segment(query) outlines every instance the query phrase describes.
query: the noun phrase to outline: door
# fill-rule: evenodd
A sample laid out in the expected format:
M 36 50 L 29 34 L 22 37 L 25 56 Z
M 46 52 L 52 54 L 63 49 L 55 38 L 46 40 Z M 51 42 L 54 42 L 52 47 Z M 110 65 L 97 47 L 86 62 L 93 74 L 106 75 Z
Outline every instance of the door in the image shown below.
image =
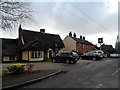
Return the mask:
M 49 57 L 51 60 L 52 56 L 52 50 L 49 50 Z

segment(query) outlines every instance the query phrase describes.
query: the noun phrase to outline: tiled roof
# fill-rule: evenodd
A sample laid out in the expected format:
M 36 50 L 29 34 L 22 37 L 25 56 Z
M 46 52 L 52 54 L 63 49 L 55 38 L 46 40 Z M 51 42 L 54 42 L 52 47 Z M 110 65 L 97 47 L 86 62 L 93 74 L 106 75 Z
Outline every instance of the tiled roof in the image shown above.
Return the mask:
M 80 44 L 91 45 L 98 49 L 99 49 L 99 48 L 90 42 L 86 40 L 80 38 L 72 37 L 71 38 L 73 39 L 78 43 Z
M 72 37 L 72 39 L 74 39 L 77 43 L 89 45 L 93 45 L 93 44 L 86 40 L 80 39 L 81 38 Z

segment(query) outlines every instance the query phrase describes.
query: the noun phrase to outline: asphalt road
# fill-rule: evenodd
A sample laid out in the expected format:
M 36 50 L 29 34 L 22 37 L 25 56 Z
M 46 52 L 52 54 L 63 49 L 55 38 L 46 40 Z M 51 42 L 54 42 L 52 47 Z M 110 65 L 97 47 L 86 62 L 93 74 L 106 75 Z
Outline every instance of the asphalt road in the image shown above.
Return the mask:
M 79 62 L 76 64 L 74 64 L 66 65 L 64 69 L 65 71 L 69 71 L 64 73 L 63 73 L 50 78 L 49 78 L 37 83 L 35 83 L 31 85 L 23 87 L 21 88 L 118 88 L 118 73 L 120 70 L 120 60 L 118 59 L 113 59 L 109 58 L 111 59 L 105 59 L 101 61 L 93 61 L 86 64 L 87 65 L 80 66 Z

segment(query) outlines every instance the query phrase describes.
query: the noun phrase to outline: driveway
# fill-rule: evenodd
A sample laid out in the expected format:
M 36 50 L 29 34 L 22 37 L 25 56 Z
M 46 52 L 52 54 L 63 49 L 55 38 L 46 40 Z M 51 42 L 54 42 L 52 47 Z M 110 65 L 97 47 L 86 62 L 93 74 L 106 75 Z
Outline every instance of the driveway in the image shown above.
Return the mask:
M 94 62 L 93 61 L 87 60 L 80 60 L 76 63 L 78 64 L 72 64 L 60 63 L 46 62 L 41 62 L 31 63 L 29 64 L 34 64 L 33 70 L 47 70 L 51 69 L 60 70 L 64 68 L 65 66 L 69 67 L 70 66 L 71 67 L 75 65 L 79 65 L 86 64 L 90 62 Z M 7 63 L 3 64 L 2 65 L 2 70 L 7 70 L 7 68 L 9 65 L 13 65 L 10 63 L 5 64 Z M 26 64 L 28 64 L 27 62 Z

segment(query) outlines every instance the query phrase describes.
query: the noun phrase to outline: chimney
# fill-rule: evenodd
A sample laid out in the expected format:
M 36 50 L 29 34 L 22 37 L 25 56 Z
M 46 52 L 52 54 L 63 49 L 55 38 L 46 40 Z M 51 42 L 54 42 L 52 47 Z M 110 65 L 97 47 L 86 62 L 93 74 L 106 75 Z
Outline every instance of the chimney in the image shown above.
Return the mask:
M 42 33 L 45 33 L 45 29 L 40 29 L 41 34 Z
M 80 35 L 80 39 L 82 39 L 82 35 Z
M 72 37 L 72 32 L 69 32 L 69 37 Z
M 18 47 L 21 48 L 22 46 L 22 38 L 21 40 L 22 34 L 22 30 L 21 25 L 19 25 L 18 34 Z
M 85 40 L 85 36 L 83 36 L 83 40 Z
M 22 43 L 22 37 L 21 39 L 22 35 L 22 30 L 21 25 L 20 23 L 18 30 L 18 41 L 17 54 L 17 60 L 22 60 L 22 55 L 21 51 Z
M 77 38 L 76 37 L 76 33 L 74 33 L 73 37 Z

